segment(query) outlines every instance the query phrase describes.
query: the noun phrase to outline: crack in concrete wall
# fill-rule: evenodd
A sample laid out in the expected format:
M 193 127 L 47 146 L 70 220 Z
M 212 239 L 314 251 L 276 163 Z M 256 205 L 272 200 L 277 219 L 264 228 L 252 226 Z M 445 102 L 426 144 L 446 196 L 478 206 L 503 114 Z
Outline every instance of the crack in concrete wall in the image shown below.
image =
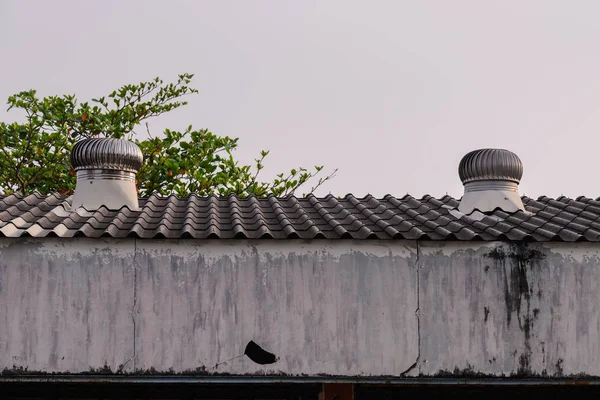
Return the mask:
M 421 347 L 421 337 L 420 308 L 420 269 L 422 268 L 420 262 L 420 242 L 418 239 L 416 242 L 416 259 L 415 263 L 416 279 L 416 297 L 417 307 L 415 311 L 415 315 L 417 323 L 417 356 L 415 362 L 407 369 L 400 374 L 401 377 L 407 376 L 411 372 L 416 368 L 420 369 Z
M 133 266 L 134 273 L 133 284 L 133 291 L 132 312 L 133 334 L 133 369 L 135 372 L 137 361 L 136 359 L 137 355 L 137 337 L 136 316 L 138 312 L 137 307 L 137 290 L 138 292 L 137 282 L 139 267 L 137 263 L 137 255 L 138 251 L 137 244 L 137 237 L 132 240 L 134 241 Z
M 124 363 L 120 365 L 117 372 L 121 372 L 126 371 L 127 366 L 131 363 L 133 364 L 133 368 L 131 370 L 136 371 L 136 352 L 137 332 L 136 325 L 137 303 L 137 278 L 139 267 L 137 263 L 137 251 L 138 253 L 137 244 L 137 238 L 133 238 L 133 255 L 132 266 L 133 274 L 132 297 L 132 304 L 130 313 L 131 315 L 133 334 L 133 353 Z

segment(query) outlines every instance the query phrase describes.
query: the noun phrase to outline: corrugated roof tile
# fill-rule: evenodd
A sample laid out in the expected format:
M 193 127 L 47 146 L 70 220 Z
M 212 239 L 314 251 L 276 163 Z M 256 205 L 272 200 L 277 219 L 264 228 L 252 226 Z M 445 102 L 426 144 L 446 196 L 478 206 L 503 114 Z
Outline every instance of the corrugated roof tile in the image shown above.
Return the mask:
M 575 199 L 564 197 L 554 199 L 544 196 L 535 199 L 522 197 L 526 210 L 509 214 L 499 209 L 487 215 L 479 213 L 464 215 L 457 210 L 459 200 L 447 195 L 439 199 L 426 195 L 419 199 L 409 195 L 398 198 L 388 194 L 380 199 L 370 195 L 360 198 L 350 194 L 342 198 L 329 195 L 321 198 L 312 195 L 302 198 L 291 196 L 278 198 L 270 194 L 265 198 L 228 196 L 224 197 L 192 195 L 186 198 L 153 196 L 140 199 L 140 210 L 131 210 L 125 207 L 120 210 L 101 209 L 90 212 L 82 208 L 74 210 L 70 207 L 71 198 L 55 194 L 45 196 L 35 193 L 28 196 L 9 195 L 0 198 L 0 236 L 11 237 L 27 236 L 92 237 L 186 238 L 208 239 L 213 238 L 284 239 L 288 238 L 311 239 L 345 239 L 501 240 L 568 241 L 600 241 L 600 200 L 581 196 Z

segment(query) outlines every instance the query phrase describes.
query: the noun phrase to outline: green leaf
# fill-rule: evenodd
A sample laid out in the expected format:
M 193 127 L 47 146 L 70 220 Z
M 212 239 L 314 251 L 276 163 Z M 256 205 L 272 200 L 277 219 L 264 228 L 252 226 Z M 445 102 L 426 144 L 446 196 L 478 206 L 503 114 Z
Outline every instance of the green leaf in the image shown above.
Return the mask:
M 261 181 L 258 174 L 265 168 L 264 159 L 270 152 L 262 150 L 252 165 L 241 164 L 234 156 L 239 139 L 215 134 L 206 129 L 194 130 L 190 124 L 185 131 L 165 130 L 142 140 L 138 139 L 138 134 L 145 131 L 142 125 L 150 119 L 167 113 L 187 104 L 182 97 L 199 92 L 190 85 L 193 74 L 182 74 L 173 82 L 165 83 L 158 77 L 150 81 L 124 85 L 105 96 L 91 98 L 90 102 L 79 102 L 74 95 L 61 95 L 38 98 L 35 90 L 24 91 L 8 97 L 8 108 L 23 111 L 24 118 L 17 122 L 0 122 L 0 145 L 3 150 L 0 154 L 0 194 L 14 193 L 29 194 L 36 190 L 44 194 L 59 191 L 68 193 L 74 189 L 76 181 L 69 162 L 70 150 L 77 141 L 89 137 L 101 137 L 126 138 L 138 144 L 144 156 L 143 166 L 137 176 L 137 185 L 141 195 L 159 194 L 166 195 L 174 193 L 184 197 L 195 191 L 203 195 L 215 194 L 226 195 L 231 194 L 265 196 L 270 193 L 282 196 L 313 178 L 303 167 L 291 170 L 291 174 L 278 173 L 272 181 Z M 317 181 L 316 187 L 331 178 L 332 174 Z M 315 166 L 318 173 L 323 167 Z

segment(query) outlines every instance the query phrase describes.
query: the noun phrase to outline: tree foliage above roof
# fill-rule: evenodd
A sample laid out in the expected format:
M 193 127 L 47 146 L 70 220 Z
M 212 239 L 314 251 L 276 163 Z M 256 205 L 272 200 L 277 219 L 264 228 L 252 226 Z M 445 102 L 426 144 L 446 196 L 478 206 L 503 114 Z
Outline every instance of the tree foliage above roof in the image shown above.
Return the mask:
M 221 195 L 236 194 L 240 196 L 253 195 L 263 197 L 270 193 L 281 196 L 295 193 L 299 188 L 310 186 L 310 193 L 335 175 L 336 170 L 326 176 L 320 176 L 324 167 L 319 166 L 309 169 L 303 167 L 293 168 L 287 173 L 279 173 L 273 181 L 260 181 L 259 176 L 269 152 L 263 150 L 252 165 L 241 165 L 233 157 L 239 139 L 216 135 L 206 129 L 195 130 L 191 125 L 184 131 L 166 130 L 161 136 L 150 135 L 147 121 L 185 105 L 184 97 L 199 93 L 191 86 L 192 74 L 180 74 L 175 82 L 167 83 L 159 78 L 134 85 L 126 85 L 105 96 L 81 103 L 72 95 L 53 96 L 38 98 L 35 90 L 24 91 L 8 98 L 8 110 L 19 109 L 25 113 L 25 122 L 0 123 L 0 194 L 18 193 L 26 195 L 36 191 L 45 194 L 53 192 L 70 193 L 75 189 L 76 178 L 69 161 L 70 150 L 75 143 L 83 138 L 98 137 L 124 138 L 136 142 L 144 156 L 143 166 L 137 176 L 137 187 L 141 197 L 154 193 L 164 195 L 175 194 L 182 197 L 194 193 L 203 196 L 214 194 Z M 140 139 L 135 130 L 145 125 L 148 138 Z

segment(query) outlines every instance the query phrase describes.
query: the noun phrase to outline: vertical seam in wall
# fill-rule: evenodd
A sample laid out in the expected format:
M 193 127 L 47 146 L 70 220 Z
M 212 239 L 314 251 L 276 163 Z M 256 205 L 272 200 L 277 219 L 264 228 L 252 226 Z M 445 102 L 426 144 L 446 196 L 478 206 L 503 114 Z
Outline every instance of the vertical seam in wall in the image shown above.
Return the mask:
M 417 239 L 416 245 L 417 249 L 416 270 L 417 304 L 417 308 L 415 314 L 417 319 L 417 323 L 418 345 L 417 350 L 418 350 L 416 362 L 420 375 L 420 368 L 421 346 L 421 336 L 420 313 L 421 315 L 420 308 L 420 276 L 421 262 L 420 258 L 421 254 L 420 243 Z
M 418 367 L 420 375 L 421 339 L 420 312 L 420 249 L 420 244 L 418 239 L 416 242 L 416 259 L 415 263 L 416 273 L 416 306 L 415 315 L 417 322 L 417 356 L 415 361 L 410 367 L 400 374 L 401 377 L 406 375 L 414 369 Z
M 137 254 L 137 238 L 133 238 L 133 258 L 132 262 L 133 268 L 133 294 L 132 307 L 130 312 L 133 324 L 133 355 L 122 364 L 118 368 L 118 372 L 123 372 L 127 365 L 133 360 L 133 370 L 136 371 L 136 343 L 137 339 L 136 324 L 136 318 L 135 318 L 137 302 L 137 270 L 138 270 L 136 258 Z
M 136 324 L 136 320 L 135 316 L 137 303 L 137 277 L 138 269 L 136 257 L 137 257 L 137 238 L 133 237 L 134 241 L 133 268 L 134 270 L 133 285 L 133 300 L 132 309 L 133 333 L 133 369 L 135 373 L 136 367 L 136 345 L 137 339 Z

